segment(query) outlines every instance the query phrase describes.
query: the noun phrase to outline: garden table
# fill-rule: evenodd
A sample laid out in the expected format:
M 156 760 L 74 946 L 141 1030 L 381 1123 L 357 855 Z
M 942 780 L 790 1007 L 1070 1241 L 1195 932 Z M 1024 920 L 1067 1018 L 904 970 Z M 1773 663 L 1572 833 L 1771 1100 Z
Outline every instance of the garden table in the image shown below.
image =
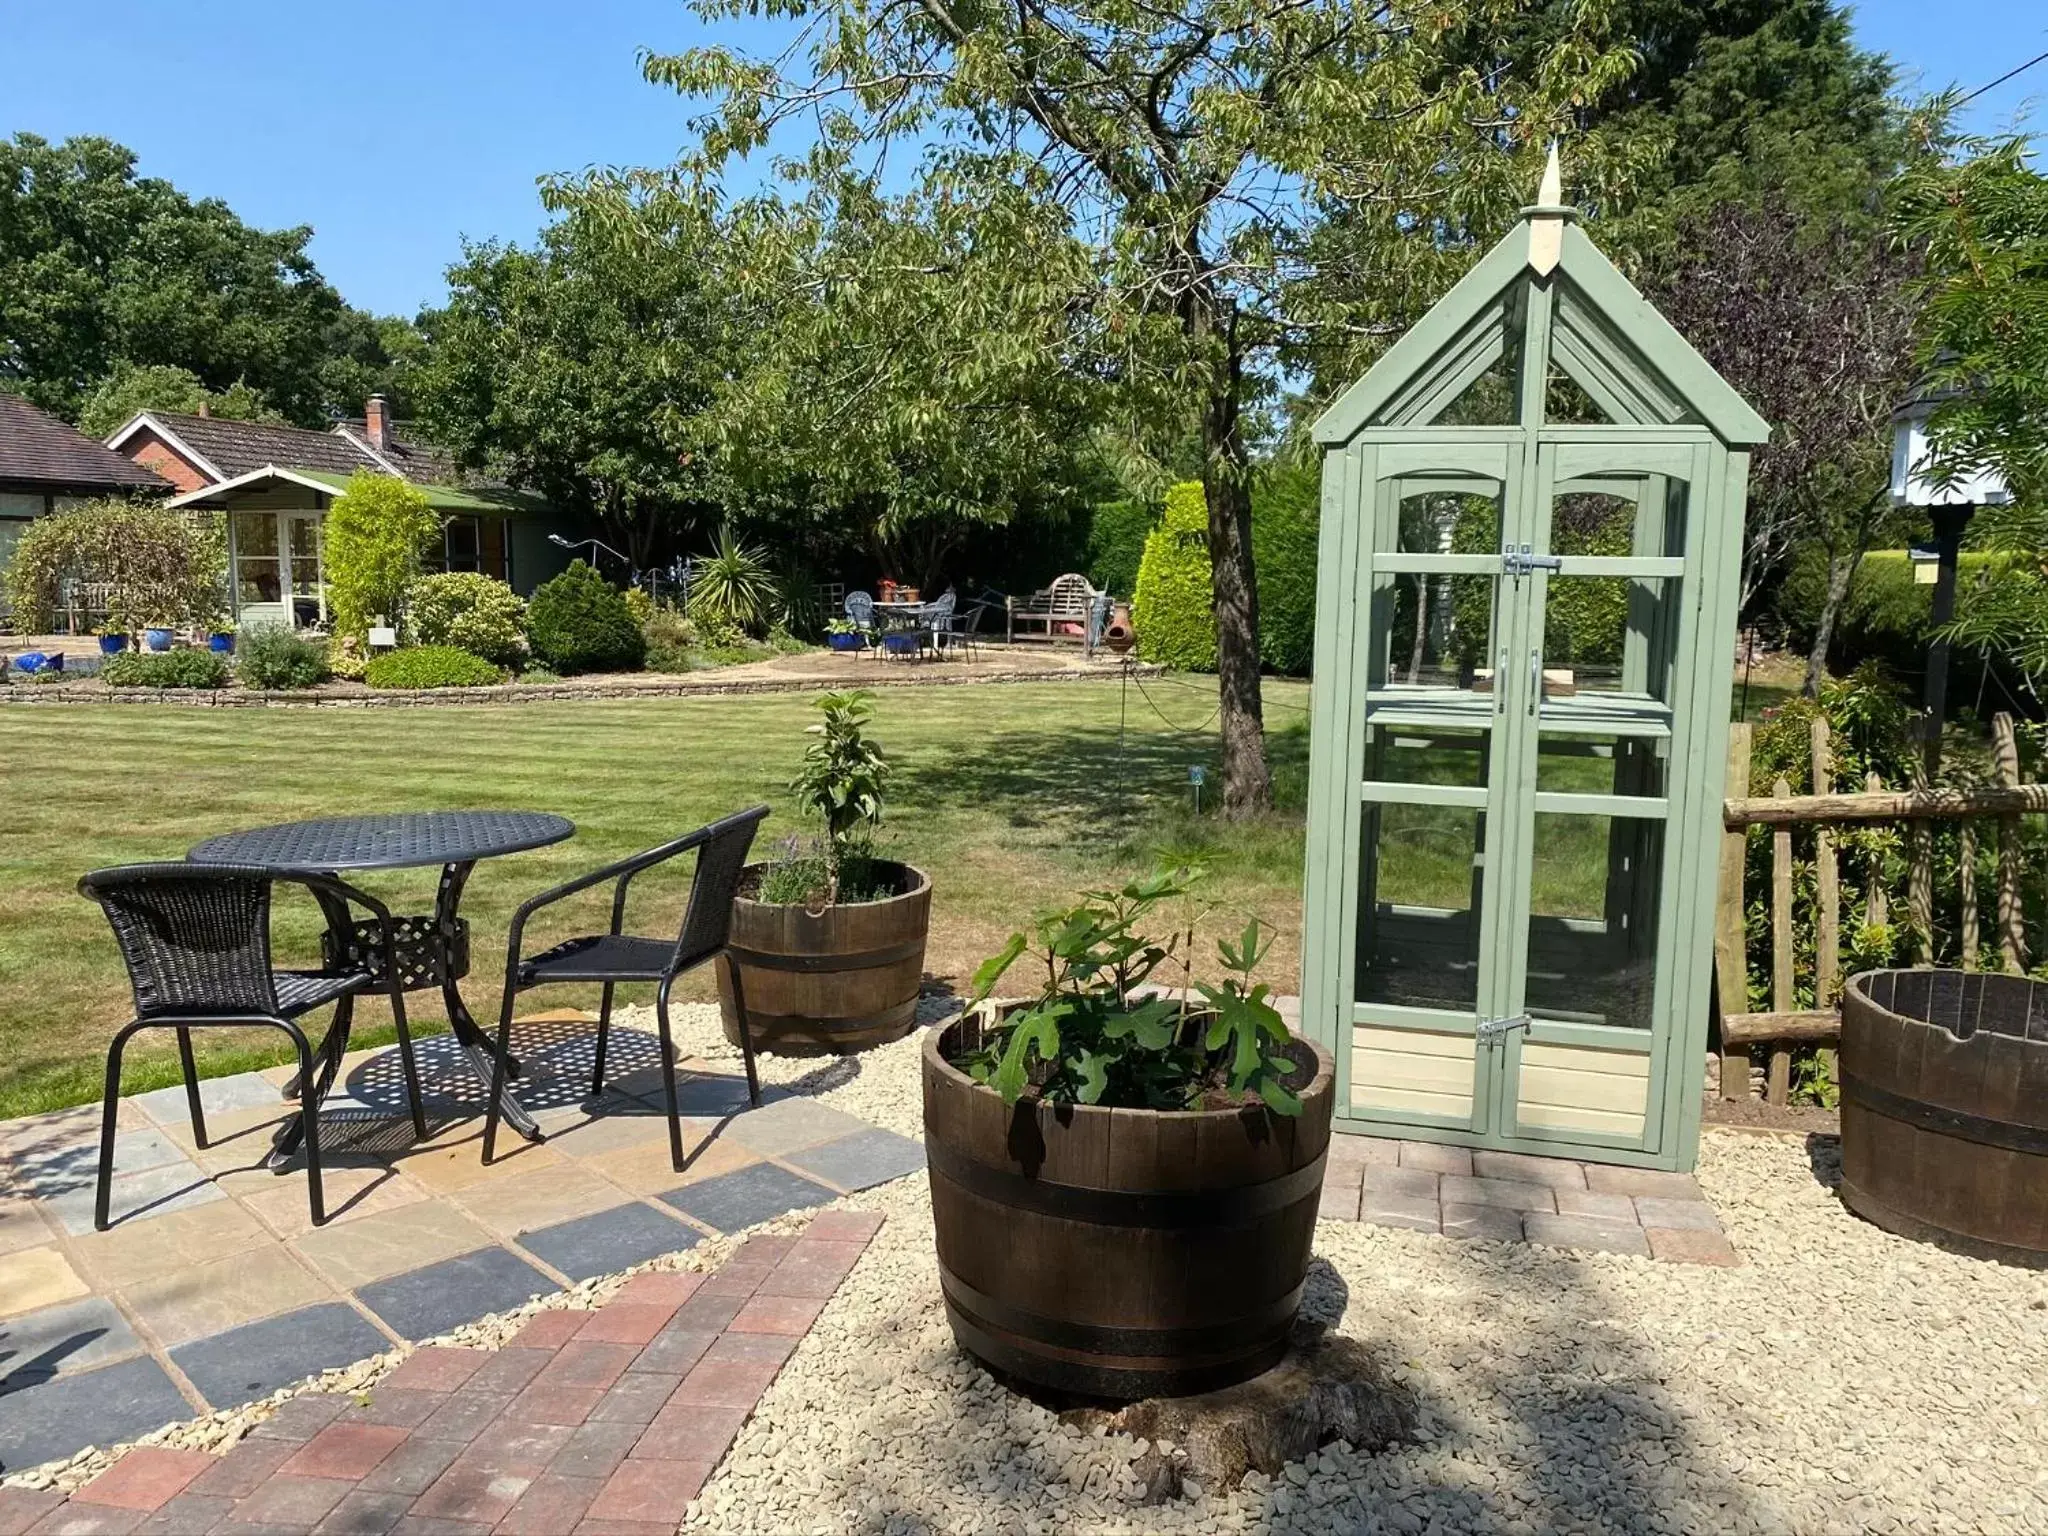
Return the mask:
M 469 927 L 458 911 L 462 894 L 475 862 L 560 842 L 574 834 L 574 824 L 562 816 L 538 812 L 475 810 L 390 814 L 311 820 L 238 831 L 207 839 L 188 851 L 189 862 L 259 866 L 280 871 L 321 874 L 440 865 L 442 872 L 432 914 L 393 917 L 393 949 L 402 987 L 409 992 L 439 986 L 459 1052 L 489 1092 L 496 1048 L 465 1006 L 457 984 L 469 969 Z M 364 966 L 381 978 L 387 968 L 380 926 L 323 900 L 329 926 L 325 941 L 328 964 Z M 347 1049 L 347 1027 L 330 1028 L 316 1061 L 317 1083 L 298 1086 L 303 1113 L 317 1112 Z M 517 1061 L 508 1057 L 501 1111 L 504 1121 L 529 1141 L 540 1139 L 539 1126 L 512 1096 L 508 1081 L 520 1072 Z M 293 1117 L 278 1133 L 271 1159 L 281 1162 L 295 1150 L 300 1134 L 299 1117 Z

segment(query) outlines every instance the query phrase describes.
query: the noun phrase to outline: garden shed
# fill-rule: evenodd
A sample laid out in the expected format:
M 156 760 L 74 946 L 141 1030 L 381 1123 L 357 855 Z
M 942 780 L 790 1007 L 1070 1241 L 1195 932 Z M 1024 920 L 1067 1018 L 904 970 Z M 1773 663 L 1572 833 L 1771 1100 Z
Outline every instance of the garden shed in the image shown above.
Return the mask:
M 1662 1168 L 1690 1168 L 1696 1152 L 1711 978 L 1711 936 L 1747 464 L 1769 428 L 1615 269 L 1563 207 L 1554 153 L 1535 207 L 1316 424 L 1323 465 L 1304 949 L 1304 1027 L 1334 1050 L 1341 1126 L 1353 1131 Z

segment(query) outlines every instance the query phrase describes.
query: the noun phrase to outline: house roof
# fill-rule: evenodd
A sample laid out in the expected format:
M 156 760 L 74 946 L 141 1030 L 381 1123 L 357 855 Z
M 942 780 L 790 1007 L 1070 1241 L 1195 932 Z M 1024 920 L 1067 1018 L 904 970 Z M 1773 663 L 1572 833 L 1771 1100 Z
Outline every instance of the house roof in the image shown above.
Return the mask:
M 177 497 L 169 504 L 174 507 L 224 506 L 242 493 L 273 488 L 279 485 L 294 485 L 321 495 L 336 496 L 347 490 L 352 473 L 298 468 L 294 466 L 264 465 L 224 481 L 211 484 Z M 434 511 L 453 513 L 484 513 L 507 516 L 547 510 L 541 501 L 503 488 L 446 486 L 407 480 L 423 494 Z
M 168 482 L 17 396 L 0 392 L 0 482 L 46 485 L 52 488 L 97 492 L 169 489 Z
M 365 446 L 337 433 L 160 411 L 143 412 L 110 441 L 118 445 L 143 424 L 164 429 L 175 442 L 207 462 L 225 480 L 268 466 L 281 465 L 339 472 L 344 476 L 358 468 L 384 468 Z

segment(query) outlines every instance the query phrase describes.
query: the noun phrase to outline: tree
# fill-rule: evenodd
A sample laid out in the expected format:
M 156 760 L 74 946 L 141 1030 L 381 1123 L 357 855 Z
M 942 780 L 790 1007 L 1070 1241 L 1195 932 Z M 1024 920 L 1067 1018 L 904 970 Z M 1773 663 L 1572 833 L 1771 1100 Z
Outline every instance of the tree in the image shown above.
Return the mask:
M 0 143 L 0 383 L 73 420 L 88 394 L 111 374 L 135 367 L 169 366 L 188 370 L 208 390 L 224 394 L 241 382 L 290 420 L 312 427 L 361 404 L 362 395 L 336 399 L 324 380 L 331 338 L 353 313 L 318 272 L 306 250 L 310 228 L 267 231 L 250 227 L 217 199 L 192 200 L 163 179 L 137 177 L 134 153 L 104 138 L 78 137 L 56 144 L 25 132 Z
M 177 366 L 126 364 L 107 377 L 83 400 L 75 424 L 87 437 L 106 438 L 142 411 L 153 410 L 183 413 L 206 413 L 223 419 L 283 424 L 284 418 L 269 408 L 258 392 L 239 380 L 223 392 L 209 391 L 194 373 Z
M 1863 233 L 1840 219 L 1814 231 L 1792 207 L 1774 200 L 1759 206 L 1730 202 L 1683 224 L 1675 249 L 1683 254 L 1659 271 L 1647 296 L 1772 426 L 1771 441 L 1752 458 L 1741 580 L 1744 608 L 1798 545 L 1818 546 L 1825 554 L 1827 575 L 1821 610 L 1815 617 L 1804 692 L 1817 698 L 1834 629 L 1860 561 L 1888 512 L 1892 416 L 1910 388 L 1913 371 L 1915 258 L 1879 233 Z
M 463 260 L 449 270 L 450 302 L 430 320 L 432 345 L 410 378 L 424 429 L 472 468 L 489 468 L 565 507 L 596 517 L 639 566 L 675 549 L 689 528 L 717 522 L 717 489 L 696 423 L 727 367 L 721 298 L 707 286 L 717 232 L 706 208 L 684 198 L 594 208 L 576 180 L 549 190 L 547 204 L 557 215 L 532 250 L 494 243 L 466 246 Z
M 5 576 L 14 611 L 31 632 L 51 628 L 66 581 L 95 584 L 107 592 L 109 633 L 132 633 L 146 627 L 190 625 L 210 629 L 218 624 L 224 607 L 226 570 L 225 541 L 218 516 L 171 511 L 160 504 L 110 499 L 90 502 L 30 521 L 15 548 Z
M 424 552 L 443 527 L 422 491 L 393 475 L 358 469 L 328 511 L 322 534 L 329 603 L 335 634 L 361 643 L 378 617 L 395 626 L 401 620 L 407 591 L 421 574 Z

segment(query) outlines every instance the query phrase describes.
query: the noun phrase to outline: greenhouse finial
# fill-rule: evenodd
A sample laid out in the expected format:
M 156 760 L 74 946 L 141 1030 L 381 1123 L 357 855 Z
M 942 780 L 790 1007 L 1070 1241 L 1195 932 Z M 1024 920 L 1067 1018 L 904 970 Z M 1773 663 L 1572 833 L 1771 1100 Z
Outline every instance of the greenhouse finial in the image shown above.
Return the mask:
M 1539 188 L 1536 203 L 1522 210 L 1529 229 L 1529 266 L 1540 276 L 1547 276 L 1556 266 L 1561 257 L 1564 225 L 1577 212 L 1563 203 L 1560 163 L 1557 142 L 1552 140 Z
M 1540 183 L 1536 201 L 1539 207 L 1554 208 L 1562 206 L 1563 201 L 1560 164 L 1557 141 L 1553 139 L 1549 147 L 1546 165 Z

